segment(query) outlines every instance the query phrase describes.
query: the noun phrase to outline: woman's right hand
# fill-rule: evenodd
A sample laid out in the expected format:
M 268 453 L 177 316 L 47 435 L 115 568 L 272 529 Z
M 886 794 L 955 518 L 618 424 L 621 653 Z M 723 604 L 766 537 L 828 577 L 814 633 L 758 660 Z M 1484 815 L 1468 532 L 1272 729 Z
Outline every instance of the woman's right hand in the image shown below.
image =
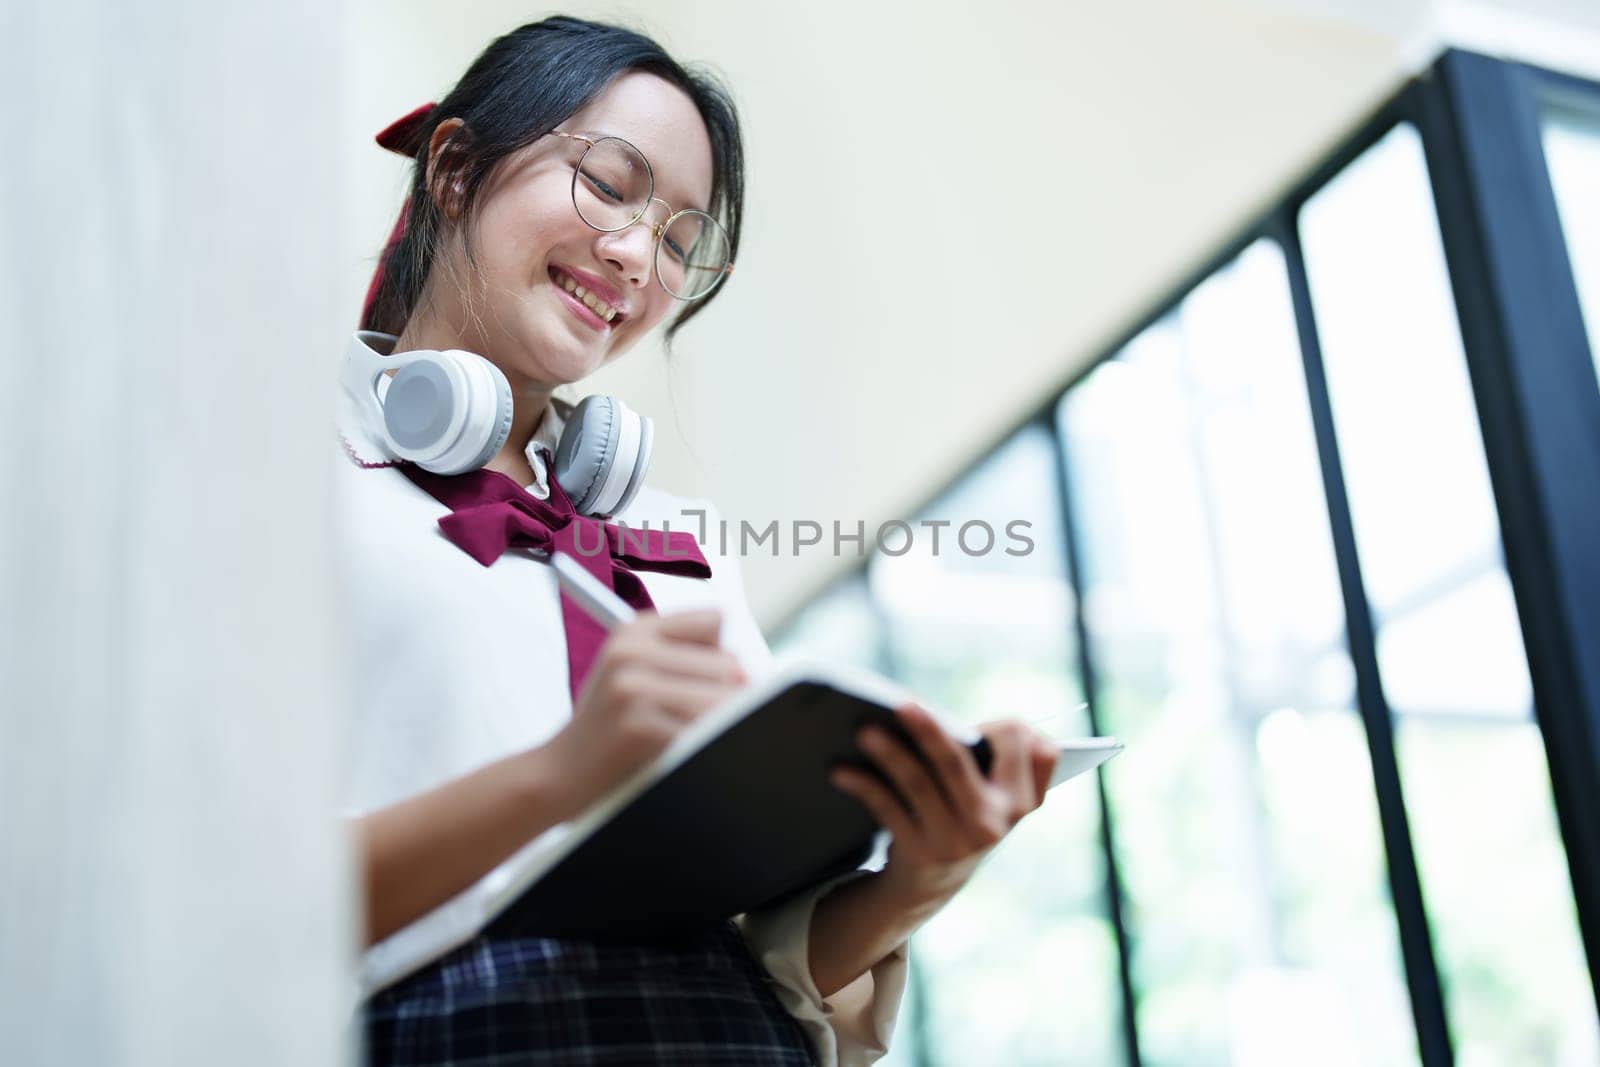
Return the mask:
M 646 611 L 610 632 L 598 652 L 576 702 L 572 720 L 540 750 L 560 795 L 563 820 L 575 815 L 659 755 L 684 727 L 748 681 L 736 658 L 717 644 L 722 614 L 715 610 L 698 610 L 664 615 Z

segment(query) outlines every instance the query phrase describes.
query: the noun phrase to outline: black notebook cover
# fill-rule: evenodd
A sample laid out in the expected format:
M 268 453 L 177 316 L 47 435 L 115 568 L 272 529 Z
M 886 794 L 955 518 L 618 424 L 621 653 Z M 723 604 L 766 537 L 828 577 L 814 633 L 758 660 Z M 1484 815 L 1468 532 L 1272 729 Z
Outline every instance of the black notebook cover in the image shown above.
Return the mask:
M 673 937 L 779 900 L 831 876 L 858 868 L 871 854 L 877 826 L 861 805 L 828 782 L 829 770 L 841 760 L 863 765 L 852 737 L 868 721 L 898 731 L 888 708 L 819 682 L 803 681 L 790 685 L 636 797 L 513 902 L 493 923 L 490 932 L 508 935 L 582 935 L 633 940 Z

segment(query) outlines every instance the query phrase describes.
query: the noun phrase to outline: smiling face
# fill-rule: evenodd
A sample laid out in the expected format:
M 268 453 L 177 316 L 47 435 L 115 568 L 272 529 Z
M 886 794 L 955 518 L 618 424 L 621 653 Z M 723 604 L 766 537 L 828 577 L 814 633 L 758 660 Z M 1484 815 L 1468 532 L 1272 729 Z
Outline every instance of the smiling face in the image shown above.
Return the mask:
M 664 221 L 667 209 L 653 202 L 640 223 L 615 232 L 596 231 L 579 218 L 572 199 L 573 172 L 587 145 L 573 138 L 548 136 L 502 160 L 485 185 L 472 223 L 476 272 L 465 258 L 459 227 L 451 231 L 430 274 L 423 308 L 432 300 L 430 319 L 460 336 L 446 345 L 433 336 L 427 347 L 461 347 L 487 357 L 504 371 L 517 393 L 578 381 L 634 344 L 680 306 L 654 277 L 654 243 L 648 223 Z M 677 210 L 708 205 L 712 183 L 712 156 L 707 128 L 690 98 L 673 84 L 651 74 L 628 71 L 557 127 L 593 138 L 609 135 L 626 139 L 641 151 L 654 171 L 655 196 Z M 607 303 L 615 313 L 608 322 L 568 289 L 575 283 Z M 470 303 L 452 279 L 461 279 L 473 289 Z

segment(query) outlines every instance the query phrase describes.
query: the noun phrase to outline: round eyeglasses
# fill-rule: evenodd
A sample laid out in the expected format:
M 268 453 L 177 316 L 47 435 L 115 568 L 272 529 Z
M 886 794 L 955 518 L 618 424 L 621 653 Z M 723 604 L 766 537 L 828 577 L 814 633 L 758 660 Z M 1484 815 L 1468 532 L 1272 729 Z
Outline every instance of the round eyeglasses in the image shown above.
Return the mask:
M 647 160 L 635 146 L 619 137 L 605 136 L 597 139 L 562 131 L 550 131 L 556 135 L 582 142 L 587 146 L 573 173 L 572 198 L 579 217 L 592 228 L 604 232 L 620 231 L 641 220 L 652 201 L 661 203 L 669 215 L 663 222 L 649 223 L 654 243 L 654 271 L 659 282 L 672 297 L 686 301 L 704 298 L 734 269 L 729 261 L 730 244 L 726 230 L 710 215 L 694 208 L 672 212 L 669 204 L 653 196 L 653 174 Z

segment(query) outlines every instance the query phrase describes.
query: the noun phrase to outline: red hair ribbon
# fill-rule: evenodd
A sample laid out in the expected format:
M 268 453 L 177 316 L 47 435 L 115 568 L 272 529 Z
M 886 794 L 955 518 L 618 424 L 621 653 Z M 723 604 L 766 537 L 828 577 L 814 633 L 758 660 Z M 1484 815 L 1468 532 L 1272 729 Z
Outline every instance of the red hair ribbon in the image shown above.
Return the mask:
M 397 154 L 414 159 L 421 146 L 420 130 L 424 122 L 437 105 L 429 101 L 388 125 L 375 136 L 378 145 Z M 384 263 L 401 240 L 408 220 L 409 197 L 401 210 L 380 257 L 365 297 L 360 319 L 361 324 L 366 324 L 384 276 Z

